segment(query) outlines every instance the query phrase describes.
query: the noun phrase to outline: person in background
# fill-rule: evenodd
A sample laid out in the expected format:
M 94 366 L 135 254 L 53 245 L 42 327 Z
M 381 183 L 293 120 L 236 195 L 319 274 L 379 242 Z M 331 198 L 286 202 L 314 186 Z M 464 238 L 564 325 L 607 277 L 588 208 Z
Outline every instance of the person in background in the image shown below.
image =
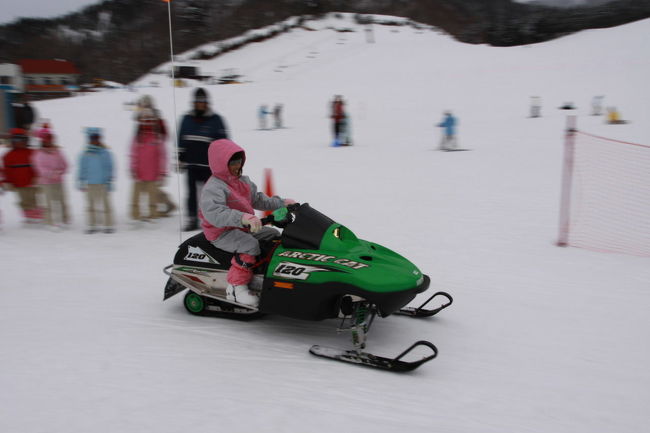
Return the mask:
M 342 134 L 343 133 L 342 128 L 343 128 L 346 116 L 343 98 L 341 95 L 335 95 L 334 99 L 331 104 L 331 110 L 330 117 L 332 120 L 334 139 L 336 145 L 340 145 L 339 141 Z
M 2 183 L 6 189 L 15 191 L 19 199 L 19 205 L 23 213 L 24 218 L 24 222 L 28 224 L 41 223 L 43 219 L 43 211 L 38 204 L 38 196 L 39 190 L 36 183 L 37 175 L 33 165 L 33 150 L 28 147 L 29 139 L 26 129 L 18 128 L 14 128 L 10 130 L 10 136 L 12 149 L 3 156 L 3 174 Z
M 268 129 L 267 124 L 267 115 L 270 113 L 266 104 L 263 104 L 259 107 L 258 112 L 259 129 L 264 130 Z
M 273 114 L 274 124 L 275 129 L 279 129 L 283 128 L 282 113 L 283 109 L 283 105 L 279 103 L 278 103 L 274 106 L 273 110 Z
M 155 107 L 153 99 L 150 95 L 143 95 L 138 101 L 134 118 L 136 122 L 136 136 L 140 128 L 142 113 L 146 110 L 151 110 L 146 112 L 150 117 L 152 111 L 156 121 L 149 127 L 161 141 L 166 153 L 167 127 L 158 109 Z M 161 217 L 167 217 L 178 208 L 163 188 L 166 177 L 161 177 L 156 183 L 156 195 L 155 199 L 157 211 L 157 215 Z M 160 206 L 164 206 L 161 211 Z M 152 124 L 149 120 L 147 123 Z
M 193 100 L 193 109 L 182 118 L 179 134 L 179 143 L 178 166 L 179 170 L 186 170 L 187 174 L 188 195 L 187 202 L 187 221 L 183 231 L 191 231 L 199 229 L 197 197 L 198 191 L 211 175 L 208 159 L 208 148 L 213 141 L 229 137 L 223 118 L 211 110 L 207 92 L 202 88 L 198 88 L 194 91 Z
M 445 111 L 443 121 L 436 126 L 443 128 L 443 135 L 439 147 L 440 150 L 452 150 L 457 147 L 456 132 L 457 119 L 453 115 L 450 111 Z
M 4 175 L 4 170 L 2 164 L 0 164 L 0 196 L 4 195 L 4 187 L 3 183 Z M 0 210 L 0 233 L 2 233 L 2 227 L 3 221 L 2 217 L 2 213 Z
M 4 171 L 2 163 L 0 163 L 0 196 L 4 195 L 4 187 L 3 183 L 4 175 Z M 0 211 L 0 234 L 2 231 L 2 224 L 3 222 L 1 209 Z
M 160 120 L 152 108 L 144 107 L 137 114 L 137 123 L 136 132 L 131 146 L 130 161 L 131 174 L 134 181 L 131 205 L 131 218 L 136 221 L 150 221 L 159 217 L 157 207 L 160 191 L 158 186 L 167 174 L 166 165 L 166 152 Z M 140 199 L 143 195 L 147 195 L 148 211 L 146 216 L 142 215 Z
M 80 158 L 78 174 L 78 188 L 87 194 L 87 207 L 88 223 L 87 234 L 95 233 L 101 230 L 99 225 L 100 217 L 99 205 L 101 202 L 103 229 L 104 233 L 114 233 L 113 213 L 109 193 L 112 189 L 114 168 L 112 155 L 101 140 L 101 128 L 87 128 L 86 132 L 88 139 L 88 143 Z
M 594 116 L 598 116 L 602 115 L 602 107 L 604 96 L 602 95 L 597 95 L 592 98 L 592 104 L 591 102 L 592 109 L 592 113 L 590 114 Z
M 45 132 L 41 134 L 41 148 L 34 152 L 33 161 L 35 169 L 38 175 L 38 183 L 42 191 L 45 201 L 45 222 L 52 230 L 59 230 L 66 226 L 70 223 L 68 208 L 63 185 L 63 176 L 67 171 L 68 167 L 67 162 L 59 147 L 55 145 L 55 136 L 50 132 Z M 60 222 L 55 218 L 55 214 L 60 215 Z
M 29 134 L 32 126 L 36 118 L 36 112 L 29 102 L 30 96 L 24 93 L 19 95 L 16 102 L 12 103 L 15 127 L 23 129 Z
M 606 123 L 611 124 L 624 124 L 628 123 L 628 122 L 622 119 L 620 113 L 616 107 L 608 107 L 607 110 Z
M 215 247 L 235 254 L 227 275 L 227 299 L 250 306 L 257 306 L 259 299 L 255 293 L 249 290 L 248 285 L 253 276 L 252 268 L 261 252 L 259 244 L 260 239 L 272 239 L 278 233 L 274 228 L 263 227 L 260 220 L 255 214 L 255 210 L 274 210 L 296 202 L 294 200 L 281 198 L 277 196 L 270 197 L 257 190 L 257 186 L 248 177 L 241 174 L 246 160 L 246 154 L 242 148 L 228 139 L 213 141 L 209 148 L 209 157 L 211 176 L 201 193 L 200 212 L 201 226 L 206 237 Z
M 532 118 L 536 118 L 541 117 L 541 97 L 537 96 L 532 96 L 531 98 L 530 113 L 530 117 Z
M 44 136 L 48 135 L 46 134 L 51 134 L 52 132 L 49 120 L 45 119 L 44 118 L 41 122 L 41 128 L 36 131 L 35 136 L 42 142 Z

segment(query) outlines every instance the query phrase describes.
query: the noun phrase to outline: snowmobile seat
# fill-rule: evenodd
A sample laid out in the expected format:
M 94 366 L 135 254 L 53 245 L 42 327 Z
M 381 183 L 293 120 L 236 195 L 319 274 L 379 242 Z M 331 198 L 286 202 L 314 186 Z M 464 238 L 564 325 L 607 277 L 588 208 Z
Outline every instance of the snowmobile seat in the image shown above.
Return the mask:
M 185 241 L 180 245 L 174 258 L 174 265 L 180 265 L 219 270 L 228 270 L 230 266 L 234 254 L 217 248 L 210 242 L 206 238 L 202 231 L 195 235 Z M 279 241 L 275 240 L 260 240 L 260 247 L 262 251 L 260 257 L 266 257 Z M 259 266 L 255 268 L 255 273 L 261 273 L 265 271 L 264 266 Z

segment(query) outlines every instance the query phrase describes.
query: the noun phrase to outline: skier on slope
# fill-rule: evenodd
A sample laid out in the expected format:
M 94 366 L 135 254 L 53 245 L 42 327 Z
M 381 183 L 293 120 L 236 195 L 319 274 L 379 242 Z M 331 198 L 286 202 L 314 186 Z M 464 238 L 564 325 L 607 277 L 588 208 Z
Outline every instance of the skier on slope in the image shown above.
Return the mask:
M 267 124 L 267 115 L 271 113 L 268 109 L 267 104 L 263 104 L 259 107 L 258 112 L 259 129 L 264 130 L 268 129 Z
M 450 111 L 445 111 L 443 121 L 436 125 L 439 127 L 444 128 L 442 137 L 439 148 L 441 150 L 451 150 L 457 148 L 456 135 L 456 130 L 457 120 Z
M 345 122 L 347 116 L 345 110 L 344 101 L 341 95 L 336 95 L 334 99 L 331 104 L 331 110 L 330 117 L 333 121 L 333 125 L 334 141 L 336 146 L 342 145 L 341 141 L 343 136 L 345 132 L 344 130 Z
M 283 128 L 282 115 L 283 105 L 279 103 L 274 106 L 272 114 L 273 114 L 274 122 L 274 126 L 276 129 Z

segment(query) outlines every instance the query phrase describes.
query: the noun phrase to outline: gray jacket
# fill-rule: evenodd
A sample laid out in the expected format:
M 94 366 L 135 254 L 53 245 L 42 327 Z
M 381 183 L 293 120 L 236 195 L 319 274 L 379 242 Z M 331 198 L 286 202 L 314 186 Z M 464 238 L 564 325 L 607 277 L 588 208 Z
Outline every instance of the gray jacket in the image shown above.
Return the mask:
M 199 204 L 201 224 L 206 238 L 210 241 L 217 239 L 224 231 L 236 228 L 243 229 L 242 218 L 245 213 L 254 214 L 254 210 L 274 210 L 284 206 L 284 200 L 277 196 L 269 197 L 264 193 L 257 190 L 257 186 L 246 176 L 242 176 L 238 179 L 250 189 L 250 196 L 246 197 L 245 187 L 238 190 L 232 188 L 221 179 L 211 176 L 203 188 Z

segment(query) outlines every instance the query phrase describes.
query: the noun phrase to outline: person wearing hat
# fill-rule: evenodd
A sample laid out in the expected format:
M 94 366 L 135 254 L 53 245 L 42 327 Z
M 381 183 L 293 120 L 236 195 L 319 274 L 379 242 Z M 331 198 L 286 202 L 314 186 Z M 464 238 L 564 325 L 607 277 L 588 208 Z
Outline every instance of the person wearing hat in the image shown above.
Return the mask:
M 331 112 L 330 117 L 332 118 L 333 124 L 334 141 L 338 147 L 340 144 L 341 137 L 344 133 L 343 129 L 346 117 L 345 108 L 345 104 L 343 99 L 341 95 L 335 95 L 334 99 L 331 104 Z
M 88 137 L 88 143 L 81 155 L 78 172 L 78 188 L 87 193 L 88 228 L 85 233 L 91 234 L 99 231 L 100 213 L 98 203 L 101 203 L 103 216 L 104 233 L 114 233 L 113 214 L 109 194 L 112 189 L 113 175 L 113 159 L 111 153 L 101 141 L 101 130 L 97 128 L 88 128 L 86 132 Z
M 167 172 L 166 150 L 167 128 L 159 110 L 155 108 L 153 98 L 149 95 L 144 95 L 138 100 L 137 109 L 134 119 L 136 122 L 136 136 L 133 143 L 143 137 L 156 138 L 155 142 L 160 141 L 161 152 L 164 152 L 164 161 L 159 161 L 162 163 L 160 172 L 161 174 L 153 186 L 155 187 L 154 197 L 149 199 L 155 201 L 155 213 L 157 216 L 164 217 L 168 216 L 177 209 L 176 205 L 162 188 Z M 134 191 L 133 204 L 139 201 L 135 196 L 141 194 Z M 138 211 L 135 216 L 132 209 L 132 217 L 137 220 L 138 218 Z M 164 206 L 162 210 L 158 208 L 160 205 Z M 135 185 L 136 188 L 143 185 Z M 153 215 L 154 211 L 149 213 Z
M 296 202 L 291 199 L 283 199 L 277 196 L 270 197 L 258 190 L 256 185 L 248 177 L 242 175 L 247 156 L 240 146 L 228 139 L 219 139 L 210 144 L 208 152 L 211 174 L 202 191 L 200 202 L 200 213 L 201 227 L 207 240 L 218 248 L 235 254 L 232 260 L 227 276 L 228 285 L 226 291 L 227 299 L 243 304 L 255 307 L 260 302 L 257 294 L 249 290 L 248 285 L 253 276 L 252 268 L 261 252 L 258 240 L 275 238 L 278 233 L 274 228 L 262 227 L 261 221 L 255 214 L 255 210 L 274 210 Z
M 38 175 L 38 182 L 45 198 L 45 223 L 55 230 L 60 230 L 63 226 L 70 223 L 68 208 L 63 186 L 63 175 L 67 172 L 68 166 L 67 162 L 63 154 L 55 143 L 55 136 L 50 132 L 41 133 L 41 149 L 35 150 L 33 160 L 34 166 Z M 61 224 L 55 223 L 55 213 L 60 214 Z
M 14 128 L 10 130 L 11 143 L 12 149 L 3 156 L 4 175 L 2 181 L 8 188 L 16 192 L 19 198 L 19 205 L 23 213 L 26 223 L 40 223 L 43 218 L 43 211 L 38 205 L 38 188 L 36 185 L 37 174 L 32 164 L 33 154 L 33 150 L 28 147 L 28 138 L 26 130 L 21 128 Z
M 208 149 L 211 143 L 216 140 L 228 138 L 228 132 L 223 118 L 211 110 L 207 92 L 202 88 L 197 88 L 193 95 L 193 109 L 183 117 L 179 131 L 178 150 L 178 167 L 187 171 L 188 198 L 186 203 L 187 207 L 187 223 L 183 229 L 185 231 L 199 230 L 197 191 L 210 177 L 211 173 L 208 158 Z
M 29 132 L 34 121 L 37 117 L 36 111 L 29 102 L 30 96 L 23 92 L 12 105 L 15 126 L 28 132 Z
M 150 104 L 142 106 L 136 115 L 136 132 L 131 144 L 130 161 L 131 174 L 134 181 L 131 205 L 131 218 L 135 221 L 149 221 L 160 217 L 157 207 L 161 192 L 159 186 L 167 174 L 167 154 L 164 141 L 166 136 L 164 124 L 155 109 Z M 146 194 L 149 211 L 147 215 L 142 215 L 140 199 Z

